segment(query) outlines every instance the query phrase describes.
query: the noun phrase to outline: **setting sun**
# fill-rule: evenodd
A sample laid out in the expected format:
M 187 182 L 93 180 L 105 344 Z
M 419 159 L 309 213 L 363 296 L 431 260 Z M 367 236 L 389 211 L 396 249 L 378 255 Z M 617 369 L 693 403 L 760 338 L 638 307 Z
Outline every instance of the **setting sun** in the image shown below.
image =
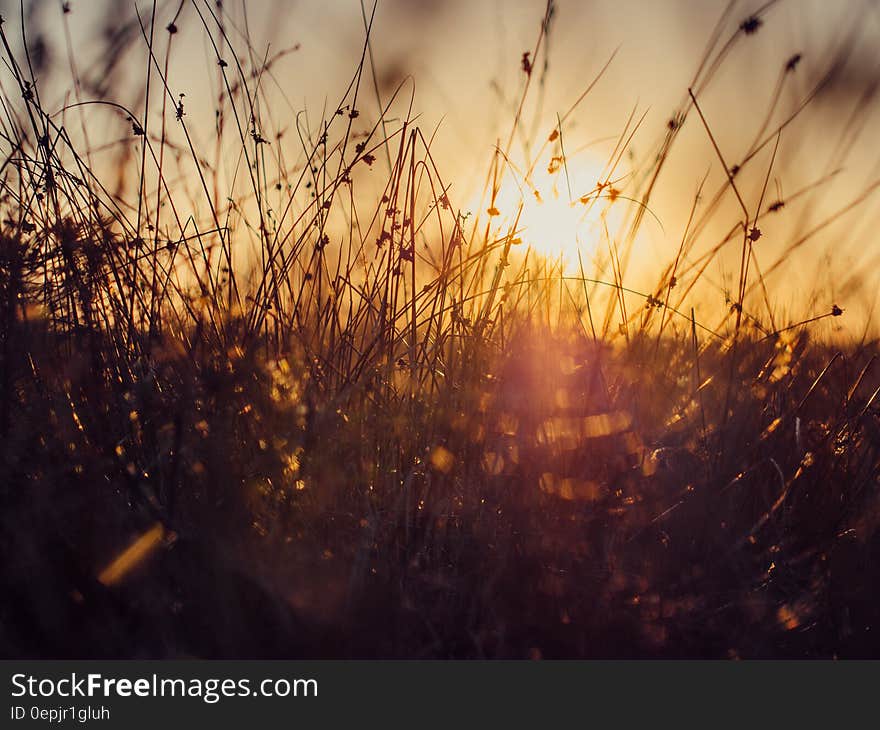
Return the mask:
M 558 153 L 547 155 L 531 174 L 524 178 L 513 172 L 503 181 L 488 212 L 493 226 L 501 235 L 511 231 L 524 247 L 546 260 L 562 264 L 564 270 L 575 271 L 581 262 L 590 260 L 607 236 L 607 231 L 614 229 L 621 219 L 614 204 L 619 193 L 605 177 L 604 165 L 596 157 L 581 155 L 568 162 Z

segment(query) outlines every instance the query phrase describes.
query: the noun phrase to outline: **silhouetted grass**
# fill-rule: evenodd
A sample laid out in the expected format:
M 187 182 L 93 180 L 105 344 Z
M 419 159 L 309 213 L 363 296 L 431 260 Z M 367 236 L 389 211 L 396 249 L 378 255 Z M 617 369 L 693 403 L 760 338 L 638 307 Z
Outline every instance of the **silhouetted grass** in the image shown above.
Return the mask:
M 186 10 L 216 49 L 220 89 L 216 149 L 198 147 L 182 95 L 168 79 L 178 18 L 162 29 L 155 14 L 127 24 L 108 43 L 142 42 L 150 55 L 144 92 L 163 104 L 130 111 L 77 81 L 75 97 L 60 115 L 42 107 L 33 56 L 13 51 L 9 19 L 1 31 L 12 86 L 4 87 L 0 301 L 2 368 L 0 375 L 1 645 L 6 656 L 649 657 L 877 656 L 878 434 L 876 343 L 841 348 L 810 336 L 813 320 L 843 315 L 839 306 L 803 322 L 781 322 L 754 254 L 762 222 L 809 189 L 775 200 L 767 189 L 780 136 L 793 117 L 770 121 L 797 60 L 788 59 L 758 135 L 735 170 L 724 158 L 698 100 L 735 44 L 752 41 L 771 5 L 733 25 L 727 14 L 648 164 L 621 182 L 618 167 L 639 122 L 627 124 L 598 184 L 576 202 L 608 221 L 612 206 L 626 206 L 622 224 L 602 237 L 609 265 L 602 271 L 577 270 L 521 250 L 518 215 L 507 221 L 495 207 L 503 184 L 528 190 L 529 173 L 508 162 L 554 10 L 549 3 L 534 46 L 523 59 L 522 101 L 487 175 L 484 211 L 472 217 L 457 208 L 427 138 L 409 116 L 390 118 L 405 92 L 402 86 L 373 120 L 359 106 L 372 80 L 367 47 L 343 99 L 315 127 L 297 119 L 301 156 L 286 164 L 261 81 L 274 62 L 228 31 L 221 5 L 195 1 Z M 706 129 L 711 163 L 724 165 L 726 180 L 693 209 L 688 227 L 649 293 L 627 287 L 627 261 L 678 133 L 686 121 Z M 697 322 L 689 296 L 713 259 L 739 245 L 739 281 L 717 326 Z M 90 160 L 101 132 L 90 120 L 109 109 L 127 125 L 114 171 Z M 693 250 L 725 197 L 739 201 L 729 234 L 703 254 Z M 564 128 L 577 103 L 539 141 L 565 175 Z M 758 204 L 745 203 L 737 183 L 758 162 L 768 164 Z M 220 162 L 235 157 L 247 186 L 226 197 Z M 74 143 L 69 129 L 82 121 L 91 148 Z M 815 232 L 807 230 L 781 256 L 790 256 Z M 853 192 L 854 207 L 874 188 Z

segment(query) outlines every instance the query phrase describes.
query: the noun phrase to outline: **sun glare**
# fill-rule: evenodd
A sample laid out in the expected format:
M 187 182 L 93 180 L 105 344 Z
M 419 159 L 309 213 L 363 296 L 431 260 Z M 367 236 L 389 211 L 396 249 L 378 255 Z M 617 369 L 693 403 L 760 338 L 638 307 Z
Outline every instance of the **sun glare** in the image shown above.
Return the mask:
M 602 164 L 597 160 L 583 156 L 563 166 L 559 157 L 552 157 L 548 163 L 540 166 L 525 180 L 511 174 L 501 186 L 489 213 L 494 220 L 493 224 L 502 235 L 514 228 L 516 237 L 534 253 L 569 270 L 578 269 L 579 258 L 585 262 L 593 256 L 603 237 L 603 229 L 608 220 L 612 199 L 616 194 L 611 185 L 604 182 Z

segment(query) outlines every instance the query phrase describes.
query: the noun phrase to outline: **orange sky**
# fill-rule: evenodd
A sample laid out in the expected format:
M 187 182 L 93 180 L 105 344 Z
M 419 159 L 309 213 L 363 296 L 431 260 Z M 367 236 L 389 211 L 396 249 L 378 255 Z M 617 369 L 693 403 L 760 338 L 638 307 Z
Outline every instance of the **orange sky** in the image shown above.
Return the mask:
M 876 50 L 880 34 L 880 6 L 866 0 L 832 3 L 815 0 L 788 0 L 771 7 L 759 32 L 736 46 L 700 103 L 730 164 L 744 153 L 764 117 L 782 66 L 795 53 L 803 53 L 803 60 L 783 94 L 773 120 L 778 122 L 801 101 L 842 48 L 850 53 L 835 82 L 782 137 L 767 199 L 785 196 L 841 166 L 843 172 L 799 208 L 788 211 L 785 224 L 770 228 L 760 256 L 770 263 L 773 251 L 848 203 L 879 177 L 876 104 L 869 93 L 864 111 L 853 113 L 880 73 Z M 594 176 L 633 110 L 647 117 L 631 145 L 636 163 L 644 158 L 663 135 L 666 121 L 680 104 L 726 2 L 689 0 L 594 2 L 583 0 L 557 0 L 545 55 L 540 56 L 530 105 L 526 106 L 526 140 L 539 143 L 617 49 L 617 53 L 605 76 L 565 126 L 568 154 L 575 192 L 595 186 Z M 520 56 L 534 46 L 545 0 L 381 0 L 372 29 L 372 60 L 383 101 L 401 79 L 411 76 L 418 122 L 427 132 L 438 130 L 431 148 L 459 206 L 476 206 L 496 138 L 506 138 L 524 78 Z M 297 48 L 273 65 L 273 77 L 266 81 L 274 125 L 289 130 L 297 112 L 306 110 L 312 127 L 318 123 L 324 106 L 331 114 L 360 58 L 365 31 L 361 5 L 356 0 L 224 1 L 232 36 L 247 31 L 256 56 Z M 801 305 L 814 292 L 819 311 L 849 294 L 849 306 L 863 315 L 873 303 L 878 282 L 875 231 L 878 206 L 872 197 L 859 210 L 800 250 L 773 290 L 782 307 Z M 651 207 L 660 223 L 649 222 L 635 258 L 647 269 L 675 253 L 699 179 L 709 173 L 707 190 L 717 188 L 723 173 L 698 117 L 692 115 L 677 143 Z M 188 122 L 202 143 L 209 146 L 218 89 L 216 56 L 189 1 L 177 17 L 169 84 L 184 95 Z M 99 80 L 107 52 L 99 41 L 103 26 L 115 28 L 133 17 L 132 3 L 72 0 L 68 21 L 74 61 L 81 76 Z M 71 95 L 60 2 L 36 3 L 29 27 L 42 28 L 61 70 L 54 84 L 46 71 L 44 103 L 59 110 Z M 121 59 L 111 95 L 135 107 L 142 91 L 145 45 L 138 32 L 117 51 Z M 162 49 L 167 37 L 164 28 L 177 11 L 178 1 L 158 2 L 157 35 Z M 364 125 L 376 118 L 376 94 L 371 77 L 360 94 Z M 739 2 L 721 37 L 727 38 L 760 2 Z M 721 263 L 707 273 L 719 290 L 732 271 Z M 760 195 L 762 173 L 740 183 L 753 199 Z M 0 11 L 9 20 L 20 20 L 16 3 L 5 1 Z M 511 157 L 523 165 L 530 154 L 518 139 Z M 736 217 L 734 199 L 719 220 L 719 231 Z M 104 113 L 109 129 L 124 130 L 114 116 Z M 148 21 L 151 2 L 136 3 Z M 856 293 L 853 271 L 862 279 L 863 291 Z

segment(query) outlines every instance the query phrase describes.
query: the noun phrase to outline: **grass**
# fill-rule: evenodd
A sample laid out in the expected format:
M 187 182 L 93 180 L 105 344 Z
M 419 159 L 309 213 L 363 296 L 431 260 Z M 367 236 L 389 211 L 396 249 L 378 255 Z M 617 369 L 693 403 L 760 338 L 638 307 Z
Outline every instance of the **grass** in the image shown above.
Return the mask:
M 758 267 L 759 228 L 811 188 L 774 200 L 769 183 L 781 135 L 834 75 L 831 70 L 789 116 L 773 115 L 798 60 L 788 59 L 762 129 L 735 169 L 725 160 L 700 101 L 736 44 L 752 43 L 773 3 L 739 22 L 727 11 L 688 91 L 644 167 L 621 175 L 622 159 L 641 123 L 634 116 L 620 135 L 600 182 L 578 202 L 604 222 L 602 265 L 576 270 L 523 250 L 518 212 L 506 219 L 496 207 L 502 188 L 515 182 L 528 196 L 531 172 L 511 162 L 555 12 L 549 3 L 522 69 L 521 102 L 488 170 L 481 214 L 459 210 L 426 135 L 408 114 L 403 85 L 369 114 L 365 97 L 375 89 L 369 40 L 346 94 L 316 125 L 301 114 L 293 131 L 277 126 L 268 89 L 275 61 L 233 31 L 221 6 L 194 1 L 162 28 L 157 9 L 124 26 L 108 43 L 140 42 L 148 52 L 141 110 L 127 109 L 98 89 L 94 101 L 72 60 L 73 97 L 60 113 L 43 107 L 33 51 L 19 53 L 9 18 L 0 35 L 5 53 L 0 291 L 2 370 L 0 377 L 0 540 L 3 555 L 0 648 L 11 657 L 782 657 L 877 656 L 878 428 L 876 342 L 841 347 L 810 334 L 816 320 L 842 316 L 839 306 L 800 321 L 783 321 L 773 304 L 767 276 L 833 219 L 806 230 L 770 266 Z M 679 133 L 686 123 L 704 130 L 710 163 L 727 173 L 714 194 L 704 179 L 682 238 L 649 292 L 631 289 L 626 275 L 634 246 Z M 172 83 L 172 46 L 182 22 L 199 23 L 216 54 L 219 93 L 216 146 L 189 123 L 186 98 Z M 696 320 L 693 291 L 731 248 L 740 268 L 717 326 Z M 97 160 L 95 118 L 110 112 L 126 131 L 110 169 Z M 567 176 L 564 132 L 593 83 L 538 144 Z M 728 234 L 709 248 L 696 245 L 732 209 Z M 747 204 L 743 179 L 753 171 L 761 190 L 757 205 Z M 299 158 L 284 159 L 281 132 L 299 136 Z M 868 199 L 869 185 L 833 221 Z M 234 159 L 236 181 L 221 172 Z

